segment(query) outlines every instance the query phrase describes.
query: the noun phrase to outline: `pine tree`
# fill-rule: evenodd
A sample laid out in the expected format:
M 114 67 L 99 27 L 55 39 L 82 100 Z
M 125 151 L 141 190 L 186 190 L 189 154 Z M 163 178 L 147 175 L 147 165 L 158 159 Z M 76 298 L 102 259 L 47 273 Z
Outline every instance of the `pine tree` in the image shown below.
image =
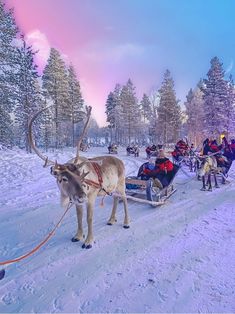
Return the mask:
M 75 124 L 78 123 L 81 119 L 81 110 L 84 109 L 84 101 L 82 97 L 81 91 L 80 84 L 77 78 L 74 67 L 70 64 L 68 71 L 68 85 L 69 89 L 68 92 L 70 108 L 71 112 L 72 132 L 72 144 L 74 148 L 75 142 Z
M 12 145 L 13 141 L 13 127 L 10 114 L 12 110 L 14 102 L 14 90 L 12 82 L 14 77 L 14 70 L 16 66 L 15 62 L 14 62 L 16 50 L 14 43 L 14 41 L 18 33 L 18 29 L 15 22 L 13 15 L 13 9 L 7 11 L 3 2 L 0 0 L 0 111 L 1 115 L 0 132 L 0 143 L 3 143 L 5 145 Z
M 105 106 L 106 106 L 106 110 L 105 112 L 107 116 L 106 122 L 107 121 L 109 123 L 108 127 L 110 128 L 111 132 L 111 142 L 113 142 L 113 130 L 115 127 L 115 107 L 116 103 L 115 102 L 114 93 L 112 92 L 110 92 L 107 99 Z
M 25 146 L 27 152 L 30 152 L 31 150 L 28 137 L 28 123 L 30 118 L 39 108 L 40 94 L 39 85 L 37 80 L 38 78 L 37 67 L 34 63 L 34 57 L 35 53 L 32 49 L 32 47 L 28 47 L 23 37 L 22 38 L 22 47 L 17 48 L 17 56 L 16 60 L 18 64 L 18 68 L 15 77 L 15 100 L 16 100 L 14 112 L 15 114 L 15 120 L 19 127 L 20 132 L 22 137 L 21 143 Z
M 43 88 L 48 92 L 46 97 L 51 99 L 55 105 L 54 110 L 53 120 L 55 125 L 55 146 L 57 149 L 60 144 L 61 146 L 64 139 L 63 126 L 62 122 L 66 120 L 71 119 L 71 107 L 69 107 L 69 93 L 68 95 L 69 88 L 67 71 L 66 66 L 59 53 L 55 48 L 51 48 L 50 55 L 46 66 L 44 70 L 42 78 L 43 84 Z
M 114 91 L 109 93 L 106 103 L 106 108 L 107 122 L 109 122 L 108 128 L 111 130 L 111 142 L 120 143 L 123 141 L 124 134 L 123 125 L 124 121 L 123 108 L 121 104 L 121 99 L 120 97 L 122 88 L 120 84 L 116 84 Z
M 170 71 L 168 69 L 164 75 L 163 83 L 159 91 L 160 96 L 160 100 L 159 105 L 157 109 L 158 117 L 158 124 L 159 138 L 163 143 L 174 142 L 179 138 L 181 123 L 181 110 L 175 95 L 174 86 L 174 82 L 170 75 Z
M 123 114 L 125 117 L 124 123 L 123 127 L 125 128 L 125 132 L 127 133 L 128 144 L 132 143 L 130 142 L 132 137 L 135 141 L 138 136 L 140 117 L 141 117 L 140 110 L 136 96 L 135 92 L 135 88 L 131 80 L 129 79 L 126 84 L 126 85 L 123 86 L 120 97 L 121 101 L 122 108 Z
M 158 124 L 157 109 L 159 105 L 160 100 L 160 96 L 159 91 L 154 88 L 153 88 L 150 93 L 149 99 L 151 104 L 151 109 L 152 115 L 150 119 L 149 131 L 148 133 L 150 137 L 152 143 L 157 143 L 157 140 L 159 140 Z
M 144 93 L 142 99 L 140 103 L 141 112 L 143 116 L 144 122 L 145 123 L 150 121 L 151 119 L 153 114 L 150 100 L 148 96 Z
M 196 87 L 194 91 L 190 89 L 188 94 L 186 97 L 187 101 L 185 103 L 187 120 L 186 124 L 186 128 L 188 136 L 190 141 L 197 145 L 203 140 L 203 132 L 202 134 L 203 126 L 203 118 L 204 114 L 203 109 L 203 94 L 201 90 L 202 82 L 201 80 Z
M 227 83 L 227 95 L 225 103 L 224 116 L 224 123 L 225 127 L 224 131 L 228 134 L 227 135 L 231 134 L 235 135 L 235 91 L 233 79 L 231 74 Z
M 0 0 L 0 62 L 1 70 L 5 67 L 12 67 L 13 65 L 13 61 L 12 63 L 15 53 L 15 45 L 13 44 L 13 40 L 17 38 L 16 37 L 18 33 L 18 28 L 16 25 L 15 20 L 13 14 L 13 9 L 10 9 L 8 12 L 5 8 L 5 7 L 4 3 Z
M 113 92 L 114 100 L 114 139 L 115 143 L 122 143 L 124 135 L 124 131 L 122 126 L 124 122 L 124 117 L 123 108 L 121 102 L 121 92 L 122 88 L 120 84 L 116 84 L 116 85 Z
M 227 95 L 227 84 L 224 78 L 224 71 L 221 63 L 218 57 L 214 57 L 211 61 L 211 67 L 207 73 L 208 79 L 204 79 L 203 82 L 202 90 L 204 94 L 204 131 L 207 136 L 212 136 L 215 138 L 219 136 L 226 128 L 225 106 Z
M 6 147 L 11 147 L 13 144 L 13 133 L 12 122 L 10 118 L 10 116 L 6 111 L 2 110 L 1 105 L 0 107 L 0 144 Z

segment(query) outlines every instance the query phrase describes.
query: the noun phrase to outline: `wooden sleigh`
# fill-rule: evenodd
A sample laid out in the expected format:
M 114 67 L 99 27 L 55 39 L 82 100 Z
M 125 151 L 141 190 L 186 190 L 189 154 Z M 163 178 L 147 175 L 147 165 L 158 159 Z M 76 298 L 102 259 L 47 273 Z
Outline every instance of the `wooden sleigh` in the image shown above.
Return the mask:
M 173 185 L 174 179 L 180 167 L 178 165 L 174 165 L 174 168 L 168 185 L 163 188 L 159 188 L 159 180 L 152 178 L 148 180 L 142 180 L 137 177 L 126 177 L 126 195 L 128 199 L 135 201 L 152 205 L 154 207 L 159 206 L 165 204 L 165 202 L 172 194 L 176 192 L 176 190 Z

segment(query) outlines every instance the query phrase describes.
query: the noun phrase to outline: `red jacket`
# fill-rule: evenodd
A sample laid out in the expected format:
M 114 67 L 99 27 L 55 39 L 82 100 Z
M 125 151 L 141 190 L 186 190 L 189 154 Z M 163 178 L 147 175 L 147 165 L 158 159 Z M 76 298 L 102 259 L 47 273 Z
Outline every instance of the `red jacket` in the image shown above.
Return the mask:
M 155 176 L 153 175 L 161 173 L 165 172 L 166 173 L 172 171 L 174 166 L 173 167 L 173 163 L 167 158 L 158 158 L 156 161 L 155 168 L 152 170 L 148 169 L 144 169 L 143 171 L 145 175 L 146 174 L 150 176 Z
M 235 151 L 235 143 L 231 143 L 230 146 L 231 150 L 234 151 Z
M 215 144 L 211 144 L 210 147 L 211 151 L 214 152 L 218 152 L 219 151 L 219 147 Z

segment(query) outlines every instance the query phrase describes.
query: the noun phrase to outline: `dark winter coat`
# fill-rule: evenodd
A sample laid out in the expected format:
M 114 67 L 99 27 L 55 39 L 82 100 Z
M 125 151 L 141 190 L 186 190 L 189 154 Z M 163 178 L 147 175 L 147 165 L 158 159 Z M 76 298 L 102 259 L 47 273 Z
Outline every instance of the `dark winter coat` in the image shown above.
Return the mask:
M 173 164 L 169 159 L 165 157 L 166 158 L 157 158 L 155 164 L 155 166 L 153 170 L 151 170 L 147 168 L 146 167 L 143 171 L 145 175 L 152 176 L 154 177 L 156 174 L 163 173 L 167 173 L 173 170 Z

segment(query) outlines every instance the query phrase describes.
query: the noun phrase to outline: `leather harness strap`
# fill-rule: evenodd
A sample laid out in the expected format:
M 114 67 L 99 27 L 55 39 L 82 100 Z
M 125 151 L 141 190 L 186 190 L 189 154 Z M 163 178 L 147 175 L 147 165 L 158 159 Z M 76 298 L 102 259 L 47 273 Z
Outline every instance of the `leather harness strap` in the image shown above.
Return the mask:
M 89 185 L 92 185 L 98 188 L 102 188 L 103 179 L 102 179 L 100 166 L 95 162 L 91 162 L 92 165 L 97 175 L 98 179 L 98 183 L 94 181 L 89 179 L 86 179 L 83 181 Z
M 109 192 L 105 190 L 103 186 L 102 187 L 103 181 L 101 171 L 99 164 L 95 162 L 91 162 L 92 165 L 97 175 L 98 179 L 98 183 L 92 180 L 86 179 L 83 181 L 87 184 L 92 186 L 92 185 L 96 187 L 96 188 L 100 188 L 100 190 L 103 190 L 107 195 L 112 196 L 112 193 Z

